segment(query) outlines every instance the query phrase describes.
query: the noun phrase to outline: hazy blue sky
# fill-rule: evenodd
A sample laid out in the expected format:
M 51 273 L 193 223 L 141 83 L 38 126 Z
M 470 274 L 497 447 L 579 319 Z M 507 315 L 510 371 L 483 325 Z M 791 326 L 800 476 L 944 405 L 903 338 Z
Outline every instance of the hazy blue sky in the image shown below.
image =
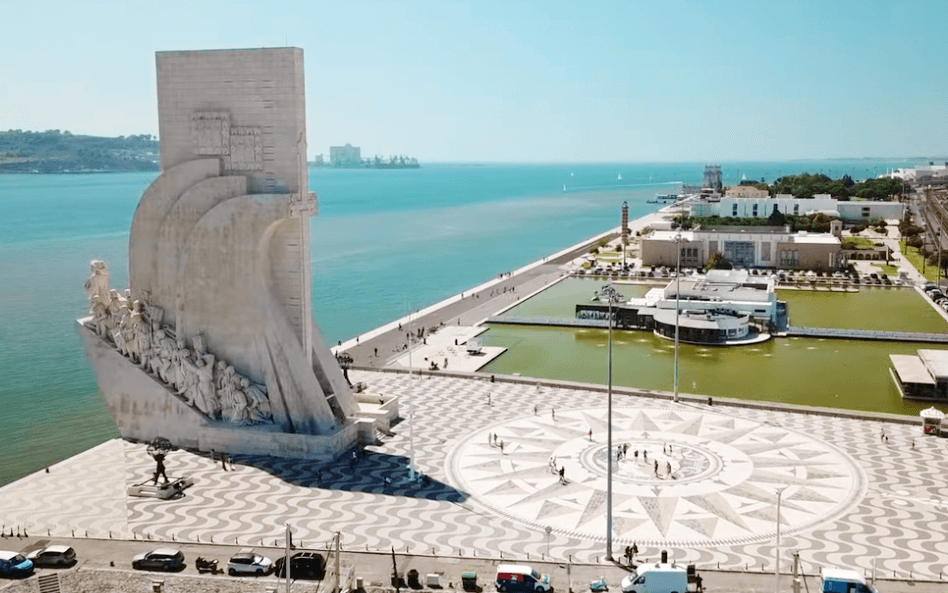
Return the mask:
M 948 32 L 945 0 L 926 2 L 823 1 L 815 2 L 540 1 L 461 2 L 266 1 L 50 2 L 4 1 L 0 45 L 0 129 L 59 129 L 94 135 L 157 134 L 154 53 L 159 50 L 291 46 L 304 48 L 310 155 L 347 142 L 360 146 L 364 155 L 408 154 L 424 161 L 658 161 L 945 155 L 948 138 Z

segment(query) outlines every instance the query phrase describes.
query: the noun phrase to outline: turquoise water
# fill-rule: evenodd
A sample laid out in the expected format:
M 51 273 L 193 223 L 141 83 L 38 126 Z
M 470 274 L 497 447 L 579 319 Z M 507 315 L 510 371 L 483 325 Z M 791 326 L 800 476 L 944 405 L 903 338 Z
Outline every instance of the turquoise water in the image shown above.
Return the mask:
M 423 307 L 619 224 L 620 204 L 628 200 L 633 219 L 656 208 L 645 200 L 676 189 L 674 182 L 699 182 L 703 163 L 671 164 L 537 165 L 430 165 L 417 170 L 310 170 L 310 187 L 320 195 L 320 215 L 311 221 L 314 315 L 328 343 L 346 339 L 404 315 L 407 309 Z M 0 175 L 0 427 L 0 485 L 118 435 L 96 388 L 94 375 L 81 350 L 73 323 L 84 311 L 83 285 L 91 258 L 103 258 L 110 262 L 113 287 L 126 285 L 128 228 L 140 195 L 156 176 L 153 172 L 103 175 Z M 775 163 L 722 163 L 726 183 L 734 183 L 743 175 L 755 179 L 807 171 L 864 177 L 913 162 L 861 160 Z

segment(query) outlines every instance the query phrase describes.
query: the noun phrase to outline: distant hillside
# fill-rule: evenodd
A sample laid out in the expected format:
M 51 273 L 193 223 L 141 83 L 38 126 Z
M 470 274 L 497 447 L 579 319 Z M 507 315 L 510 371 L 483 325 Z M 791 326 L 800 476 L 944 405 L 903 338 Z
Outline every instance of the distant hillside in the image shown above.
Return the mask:
M 39 132 L 9 130 L 0 132 L 0 173 L 78 173 L 103 172 L 158 171 L 158 142 L 150 134 L 114 138 L 74 135 L 68 131 L 50 130 Z

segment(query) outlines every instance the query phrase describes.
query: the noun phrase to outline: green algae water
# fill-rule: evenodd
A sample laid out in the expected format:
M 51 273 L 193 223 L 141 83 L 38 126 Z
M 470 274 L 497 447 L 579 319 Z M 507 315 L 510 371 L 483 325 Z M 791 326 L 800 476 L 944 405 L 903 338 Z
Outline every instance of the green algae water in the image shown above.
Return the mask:
M 722 347 L 680 346 L 679 392 L 704 395 L 888 413 L 915 414 L 930 403 L 903 401 L 889 373 L 889 354 L 915 354 L 919 348 L 948 349 L 940 345 L 800 338 L 779 338 L 754 346 Z M 486 345 L 508 347 L 508 351 L 482 370 L 489 372 L 604 384 L 607 380 L 606 330 L 511 326 L 496 325 L 481 336 Z M 780 290 L 777 297 L 787 301 L 791 323 L 800 326 L 922 332 L 948 332 L 948 323 L 913 289 L 864 288 L 858 292 L 839 292 L 804 290 Z M 671 391 L 673 387 L 674 343 L 645 331 L 613 331 L 613 381 L 615 385 Z M 504 313 L 509 316 L 573 318 L 577 303 L 589 302 L 595 292 L 606 283 L 603 279 L 568 278 Z M 612 283 L 625 298 L 642 296 L 654 285 Z
M 913 415 L 932 404 L 903 401 L 889 373 L 889 354 L 915 354 L 918 348 L 934 348 L 927 344 L 796 338 L 778 338 L 758 345 L 742 347 L 703 347 L 680 344 L 679 392 L 710 396 Z M 531 326 L 493 326 L 480 337 L 485 345 L 507 347 L 508 351 L 481 370 L 486 372 L 605 384 L 607 380 L 607 331 L 595 329 L 571 329 Z M 644 331 L 613 331 L 613 385 L 669 391 L 673 389 L 674 343 Z

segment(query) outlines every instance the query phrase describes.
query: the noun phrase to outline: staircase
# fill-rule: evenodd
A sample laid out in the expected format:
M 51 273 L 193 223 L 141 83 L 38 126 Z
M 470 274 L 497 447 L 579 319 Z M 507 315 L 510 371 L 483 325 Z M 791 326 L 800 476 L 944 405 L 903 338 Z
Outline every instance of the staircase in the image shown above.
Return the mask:
M 37 579 L 40 593 L 61 593 L 60 581 L 58 573 L 49 573 L 40 575 Z

